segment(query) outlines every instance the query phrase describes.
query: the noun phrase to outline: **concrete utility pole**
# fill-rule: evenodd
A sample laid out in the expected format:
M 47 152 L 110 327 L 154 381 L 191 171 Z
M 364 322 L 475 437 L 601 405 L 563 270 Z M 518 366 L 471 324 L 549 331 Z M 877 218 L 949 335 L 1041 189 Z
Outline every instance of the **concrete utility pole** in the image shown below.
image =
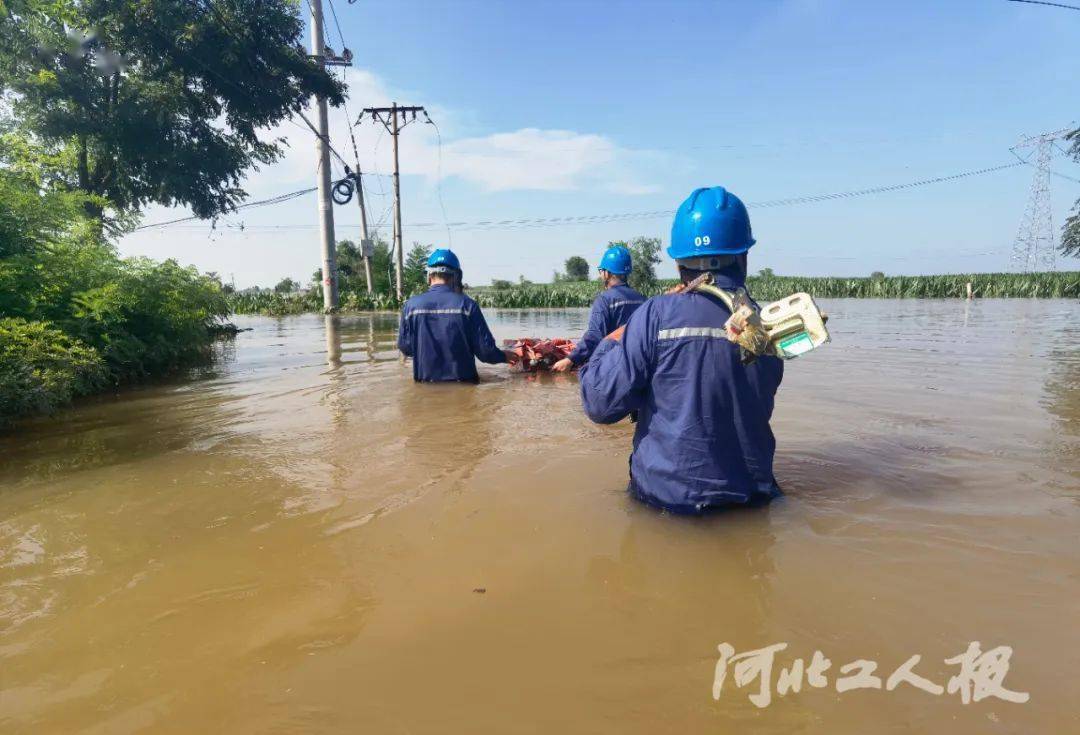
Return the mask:
M 333 205 L 331 198 L 331 176 L 327 102 L 325 96 L 317 95 L 317 129 L 318 133 L 316 145 L 318 168 L 317 178 L 322 260 L 322 283 L 324 310 L 330 311 L 338 307 L 337 273 Z M 324 69 L 327 62 L 323 31 L 322 0 L 310 0 L 311 16 L 311 55 Z
M 394 240 L 396 275 L 396 292 L 399 302 L 403 297 L 403 244 L 401 218 L 398 136 L 401 129 L 410 123 L 416 121 L 418 113 L 423 113 L 427 119 L 426 109 L 421 106 L 398 106 L 395 101 L 391 107 L 373 108 L 365 108 L 356 122 L 360 122 L 365 114 L 371 115 L 372 119 L 384 125 L 393 138 L 393 147 L 394 169 L 393 175 L 394 193 Z

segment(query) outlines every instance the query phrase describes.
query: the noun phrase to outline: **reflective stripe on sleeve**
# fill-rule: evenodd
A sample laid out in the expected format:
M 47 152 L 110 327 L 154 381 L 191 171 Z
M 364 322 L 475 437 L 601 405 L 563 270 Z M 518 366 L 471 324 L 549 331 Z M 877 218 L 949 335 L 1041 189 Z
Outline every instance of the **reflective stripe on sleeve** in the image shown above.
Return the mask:
M 620 301 L 614 302 L 608 307 L 611 309 L 627 305 L 639 305 L 645 302 L 642 300 L 624 300 Z

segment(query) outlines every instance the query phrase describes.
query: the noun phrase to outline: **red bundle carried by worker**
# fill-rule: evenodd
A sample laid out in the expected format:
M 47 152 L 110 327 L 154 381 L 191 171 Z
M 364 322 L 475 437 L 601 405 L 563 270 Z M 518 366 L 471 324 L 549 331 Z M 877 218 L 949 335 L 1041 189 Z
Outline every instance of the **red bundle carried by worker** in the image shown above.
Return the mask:
M 575 344 L 573 340 L 558 338 L 546 339 L 522 338 L 517 340 L 504 340 L 504 348 L 518 354 L 521 358 L 520 366 L 523 371 L 550 370 L 553 364 L 566 357 L 573 351 Z

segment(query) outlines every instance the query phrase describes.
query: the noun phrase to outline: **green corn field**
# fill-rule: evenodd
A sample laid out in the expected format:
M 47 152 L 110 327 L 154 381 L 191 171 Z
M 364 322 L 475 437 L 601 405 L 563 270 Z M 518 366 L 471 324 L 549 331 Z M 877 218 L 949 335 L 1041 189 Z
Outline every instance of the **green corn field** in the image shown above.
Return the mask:
M 323 307 L 322 295 L 319 288 L 313 288 L 303 292 L 292 294 L 282 294 L 267 292 L 252 294 L 235 294 L 230 297 L 230 303 L 235 314 L 257 314 L 275 316 L 317 312 L 321 312 Z M 340 308 L 344 311 L 376 311 L 397 310 L 400 304 L 392 294 L 371 294 L 350 292 L 340 294 Z
M 758 301 L 769 302 L 797 292 L 806 292 L 817 298 L 965 298 L 969 281 L 975 298 L 1080 298 L 1080 271 L 1024 274 L 1003 273 L 865 278 L 774 276 L 759 277 L 750 276 L 747 287 Z M 547 285 L 534 285 L 502 290 L 474 289 L 469 293 L 481 306 L 501 308 L 556 308 L 589 306 L 601 287 L 595 282 Z M 645 289 L 645 295 L 656 295 L 675 285 L 676 280 L 659 281 L 653 289 Z
M 748 283 L 749 291 L 758 301 L 769 302 L 797 292 L 806 292 L 818 298 L 965 298 L 969 281 L 975 298 L 1080 298 L 1080 271 L 1029 273 L 969 274 L 864 278 L 773 276 L 750 276 Z M 475 288 L 468 292 L 483 308 L 567 308 L 589 307 L 601 288 L 596 281 L 571 283 L 537 284 L 505 289 Z M 284 315 L 322 311 L 322 295 L 317 287 L 295 294 L 260 293 L 232 295 L 230 302 L 236 314 Z M 401 306 L 393 295 L 346 291 L 341 294 L 341 310 L 346 311 L 375 311 L 396 310 Z M 674 280 L 666 280 L 645 291 L 648 296 L 656 295 L 676 284 Z

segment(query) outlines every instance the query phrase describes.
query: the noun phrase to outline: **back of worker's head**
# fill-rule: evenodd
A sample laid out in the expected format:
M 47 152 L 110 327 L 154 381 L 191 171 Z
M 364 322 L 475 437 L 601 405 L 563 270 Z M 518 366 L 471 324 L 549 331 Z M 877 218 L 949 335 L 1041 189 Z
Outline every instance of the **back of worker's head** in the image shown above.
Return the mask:
M 691 279 L 701 272 L 740 272 L 745 277 L 748 250 L 755 244 L 746 207 L 739 198 L 724 187 L 698 188 L 681 204 L 674 218 L 668 255 L 675 260 L 684 279 L 690 274 Z
M 598 268 L 601 278 L 605 283 L 612 284 L 626 282 L 632 270 L 632 258 L 626 245 L 619 243 L 608 247 L 603 254 Z
M 747 274 L 747 254 L 743 253 L 738 255 L 722 256 L 712 256 L 677 260 L 677 267 L 680 278 L 684 283 L 689 283 L 702 274 L 707 272 L 717 276 L 723 276 L 725 280 L 740 283 L 745 281 Z
M 462 269 L 458 258 L 450 249 L 436 249 L 429 257 L 427 264 L 428 280 L 430 284 L 444 284 L 449 285 L 456 291 L 460 293 L 463 289 L 462 282 Z

